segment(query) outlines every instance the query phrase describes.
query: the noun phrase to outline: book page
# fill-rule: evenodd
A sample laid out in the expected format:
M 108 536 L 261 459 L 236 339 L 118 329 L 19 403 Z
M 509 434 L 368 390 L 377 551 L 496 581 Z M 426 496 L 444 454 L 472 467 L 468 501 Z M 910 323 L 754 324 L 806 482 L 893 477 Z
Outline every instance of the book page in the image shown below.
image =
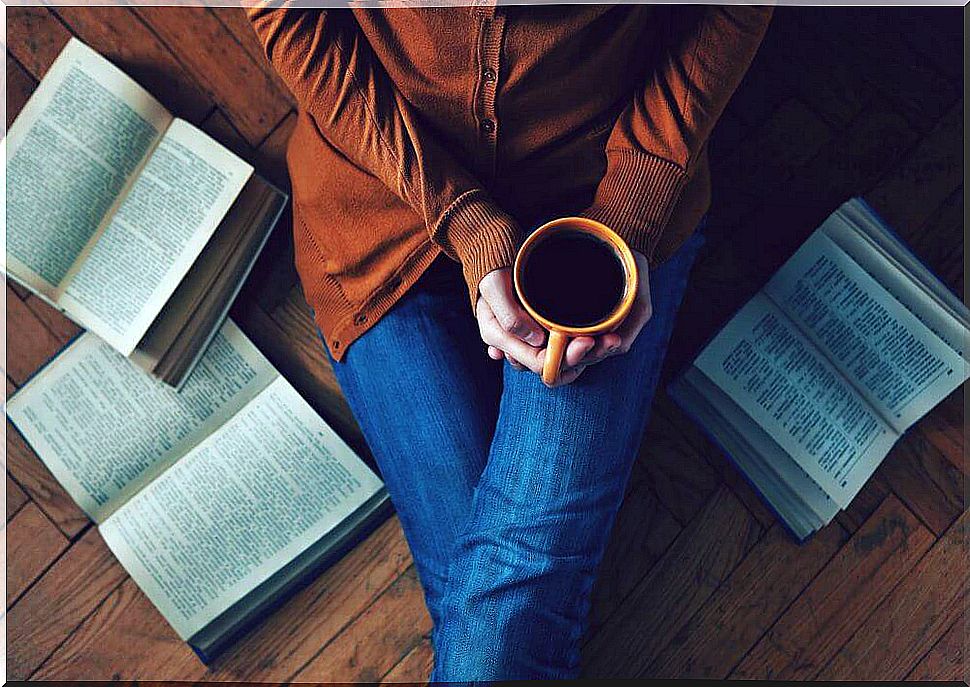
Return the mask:
M 727 394 L 784 449 L 807 474 L 842 508 L 846 507 L 886 454 L 898 436 L 768 298 L 759 293 L 742 308 L 702 352 L 694 364 Z
M 95 240 L 100 224 L 172 119 L 162 105 L 115 66 L 73 37 L 62 51 L 10 129 L 6 143 L 7 178 L 6 251 L 4 270 L 53 302 L 57 300 L 57 288 L 90 241 Z
M 844 204 L 818 228 L 829 237 L 867 273 L 939 338 L 966 360 L 970 359 L 968 347 L 970 336 L 970 311 L 893 233 L 860 199 L 852 199 Z
M 81 336 L 9 400 L 7 412 L 15 426 L 79 506 L 96 522 L 101 522 L 121 504 L 229 418 L 277 376 L 275 369 L 231 321 L 227 321 L 180 392 L 152 378 L 90 332 Z
M 920 418 L 966 379 L 966 365 L 958 353 L 940 339 L 923 323 L 881 286 L 823 232 L 816 231 L 771 280 L 764 291 L 823 352 L 856 387 L 866 400 L 900 433 Z
M 169 127 L 144 166 L 98 241 L 74 274 L 70 275 L 62 302 L 65 310 L 125 355 L 132 352 L 205 245 L 252 172 L 252 167 L 186 122 L 176 119 Z
M 100 533 L 130 574 L 182 638 L 186 640 L 336 526 L 382 487 L 382 483 L 281 376 L 228 422 L 116 512 L 103 525 Z

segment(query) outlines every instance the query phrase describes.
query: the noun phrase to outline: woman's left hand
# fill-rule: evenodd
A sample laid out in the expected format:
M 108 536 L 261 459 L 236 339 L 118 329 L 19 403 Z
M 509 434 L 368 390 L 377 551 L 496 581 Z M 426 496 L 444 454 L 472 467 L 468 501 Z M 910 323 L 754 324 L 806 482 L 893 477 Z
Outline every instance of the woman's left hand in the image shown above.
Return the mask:
M 640 332 L 652 316 L 652 307 L 649 278 L 649 264 L 647 258 L 639 252 L 633 251 L 638 271 L 638 291 L 630 312 L 626 318 L 616 330 L 595 337 L 583 336 L 571 340 L 567 346 L 558 385 L 568 384 L 574 381 L 591 365 L 601 362 L 610 357 L 623 354 L 629 351 Z

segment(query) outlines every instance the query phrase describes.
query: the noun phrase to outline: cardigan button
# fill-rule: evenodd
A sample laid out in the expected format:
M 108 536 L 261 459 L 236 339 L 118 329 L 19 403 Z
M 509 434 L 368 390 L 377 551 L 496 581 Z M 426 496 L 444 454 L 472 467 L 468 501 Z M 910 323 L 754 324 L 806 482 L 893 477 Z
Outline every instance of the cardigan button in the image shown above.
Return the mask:
M 339 350 L 340 346 L 340 341 L 335 339 L 336 340 L 332 340 L 331 344 L 333 349 L 335 350 Z
M 360 326 L 366 323 L 368 319 L 366 314 L 358 314 L 354 319 L 354 323 L 356 326 Z
M 485 119 L 481 121 L 481 127 L 484 132 L 488 134 L 495 132 L 495 122 L 490 119 Z
M 495 70 L 487 68 L 483 71 L 482 75 L 485 82 L 490 83 L 495 81 L 497 76 Z

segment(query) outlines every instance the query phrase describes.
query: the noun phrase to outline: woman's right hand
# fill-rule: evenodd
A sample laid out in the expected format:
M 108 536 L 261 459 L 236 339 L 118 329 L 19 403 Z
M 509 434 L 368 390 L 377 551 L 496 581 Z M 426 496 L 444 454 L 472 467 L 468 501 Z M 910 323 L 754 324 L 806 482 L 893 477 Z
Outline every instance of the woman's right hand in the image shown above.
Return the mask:
M 529 370 L 541 376 L 545 353 L 546 332 L 522 307 L 515 295 L 511 268 L 502 268 L 488 273 L 480 282 L 476 313 L 482 340 L 488 347 L 488 355 L 495 360 L 506 359 L 516 370 Z M 558 387 L 575 381 L 592 361 L 585 361 L 586 356 L 597 346 L 597 341 L 592 336 L 575 337 L 570 341 L 565 353 Z M 608 334 L 610 344 L 617 335 Z
M 479 297 L 476 307 L 476 315 L 482 340 L 488 347 L 488 355 L 495 360 L 507 359 L 515 369 L 528 369 L 541 374 L 544 352 L 545 330 L 524 310 L 515 297 L 511 268 L 502 268 L 488 273 L 479 283 Z
M 522 307 L 515 295 L 511 268 L 502 268 L 489 273 L 480 281 L 476 313 L 482 340 L 488 347 L 488 355 L 495 360 L 507 359 L 512 366 L 519 370 L 529 370 L 541 376 L 545 352 L 546 332 Z M 581 374 L 580 360 L 595 346 L 595 340 L 590 337 L 579 337 L 571 341 L 566 353 L 560 384 L 569 383 Z

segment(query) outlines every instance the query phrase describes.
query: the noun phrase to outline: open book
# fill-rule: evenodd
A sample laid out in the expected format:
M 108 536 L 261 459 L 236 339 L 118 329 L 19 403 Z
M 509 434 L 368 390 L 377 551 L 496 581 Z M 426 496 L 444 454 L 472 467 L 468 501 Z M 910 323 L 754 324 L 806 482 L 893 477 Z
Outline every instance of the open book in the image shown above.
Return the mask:
M 722 446 L 796 536 L 802 540 L 831 521 L 854 497 L 903 433 L 968 378 L 967 349 L 970 311 L 911 253 L 863 200 L 853 198 L 835 211 L 753 299 L 736 314 L 670 388 L 671 395 Z
M 158 101 L 115 66 L 73 37 L 62 51 L 10 129 L 6 141 L 7 199 L 5 272 L 155 376 L 177 387 L 183 382 L 223 319 L 285 205 L 286 196 L 256 175 L 251 166 L 188 123 L 169 114 Z
M 382 482 L 327 425 L 228 318 L 180 392 L 149 377 L 92 333 L 80 335 L 8 401 L 9 418 L 68 493 L 95 522 L 108 546 L 173 628 L 206 661 L 307 577 L 337 558 L 384 517 L 390 508 Z

